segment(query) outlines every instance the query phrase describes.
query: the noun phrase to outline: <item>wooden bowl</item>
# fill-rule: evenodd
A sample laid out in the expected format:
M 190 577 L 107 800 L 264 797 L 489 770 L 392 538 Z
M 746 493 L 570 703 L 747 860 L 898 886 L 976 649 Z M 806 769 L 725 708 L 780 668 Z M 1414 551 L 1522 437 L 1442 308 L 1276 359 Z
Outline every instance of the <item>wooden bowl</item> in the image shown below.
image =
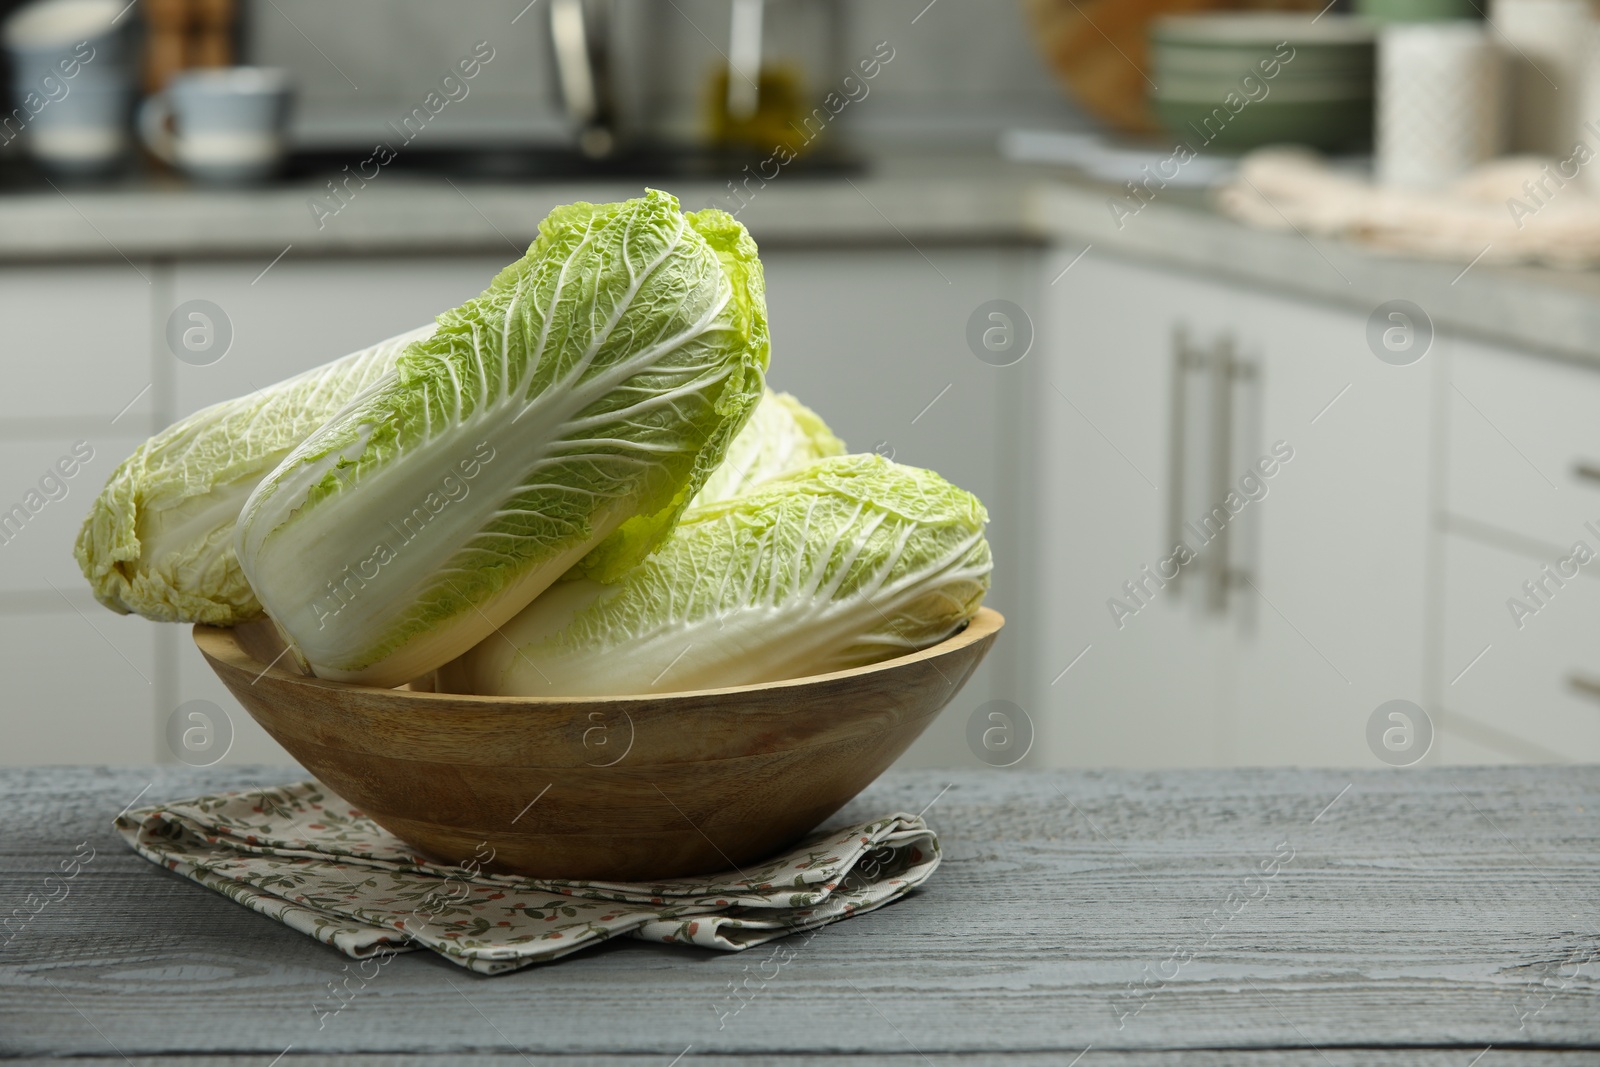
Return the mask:
M 931 648 L 865 667 L 766 684 L 634 697 L 543 698 L 466 696 L 369 687 L 309 677 L 292 667 L 269 623 L 226 629 L 196 625 L 193 638 L 210 665 L 256 721 L 321 782 L 431 859 L 455 865 L 494 849 L 488 869 L 549 878 L 638 881 L 729 870 L 781 851 L 823 821 L 883 772 L 954 697 L 987 653 L 1004 619 L 985 607 L 962 632 Z

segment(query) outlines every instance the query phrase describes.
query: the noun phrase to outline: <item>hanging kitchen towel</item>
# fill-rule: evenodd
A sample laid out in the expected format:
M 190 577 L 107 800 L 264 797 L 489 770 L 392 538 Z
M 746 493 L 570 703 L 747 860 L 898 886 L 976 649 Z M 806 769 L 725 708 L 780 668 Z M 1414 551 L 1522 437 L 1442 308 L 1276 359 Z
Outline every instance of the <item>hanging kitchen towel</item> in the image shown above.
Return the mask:
M 132 810 L 116 819 L 116 828 L 138 854 L 359 959 L 426 947 L 479 974 L 494 974 L 549 960 L 619 935 L 733 952 L 881 907 L 926 881 L 940 861 L 938 839 L 921 818 L 903 813 L 812 835 L 786 854 L 725 874 L 638 884 L 533 879 L 484 873 L 491 849 L 457 867 L 426 860 L 319 783 L 310 780 L 288 786 L 198 798 Z

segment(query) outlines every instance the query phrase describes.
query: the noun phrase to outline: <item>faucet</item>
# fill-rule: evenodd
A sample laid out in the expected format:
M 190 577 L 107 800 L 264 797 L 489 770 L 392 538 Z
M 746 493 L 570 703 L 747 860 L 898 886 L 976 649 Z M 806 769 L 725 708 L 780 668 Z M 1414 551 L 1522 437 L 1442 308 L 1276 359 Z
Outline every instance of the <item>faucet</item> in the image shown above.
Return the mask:
M 550 26 L 559 84 L 566 113 L 578 131 L 578 148 L 585 157 L 598 160 L 610 157 L 617 148 L 616 115 L 611 91 L 609 31 L 611 0 L 552 0 L 550 7 Z

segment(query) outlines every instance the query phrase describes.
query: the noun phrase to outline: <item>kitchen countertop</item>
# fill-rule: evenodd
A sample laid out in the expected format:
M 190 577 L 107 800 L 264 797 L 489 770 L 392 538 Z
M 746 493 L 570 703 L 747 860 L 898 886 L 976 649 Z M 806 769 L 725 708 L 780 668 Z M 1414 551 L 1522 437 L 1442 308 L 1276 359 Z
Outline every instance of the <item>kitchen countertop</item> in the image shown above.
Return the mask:
M 647 185 L 672 191 L 689 210 L 713 205 L 733 210 L 741 204 L 726 188 L 703 180 L 657 179 L 511 182 L 458 179 L 404 172 L 380 176 L 355 192 L 339 212 L 319 217 L 308 206 L 315 198 L 337 205 L 324 186 L 308 181 L 251 190 L 208 189 L 167 181 L 98 188 L 65 186 L 0 195 L 0 261 L 28 259 L 272 255 L 292 243 L 298 255 L 389 252 L 477 252 L 513 246 L 521 253 L 550 209 L 578 200 L 605 202 L 639 195 Z M 1039 241 L 1044 238 L 1028 217 L 1024 170 L 936 157 L 926 160 L 884 162 L 854 176 L 783 175 L 751 197 L 739 216 L 761 240 L 791 243 L 881 242 L 910 235 L 923 240 Z
M 1016 1064 L 1228 1064 L 1499 1064 L 1593 1064 L 1600 1049 L 1600 821 L 1600 766 L 1381 771 L 890 772 L 850 806 L 846 816 L 923 808 L 943 839 L 944 863 L 922 890 L 891 907 L 826 928 L 765 983 L 764 947 L 737 955 L 622 940 L 550 965 L 485 979 L 424 952 L 400 956 L 321 1030 L 313 1006 L 348 961 L 331 949 L 135 856 L 109 828 L 123 806 L 281 780 L 283 773 L 252 768 L 12 769 L 0 772 L 0 908 L 11 915 L 82 841 L 96 851 L 61 900 L 44 906 L 0 951 L 0 1056 L 103 1062 L 255 1065 L 332 1063 L 334 1053 L 365 1052 L 342 1063 L 690 1065 L 718 1058 L 788 1064 L 938 1064 L 1002 1058 Z M 719 1030 L 719 1006 L 748 973 L 749 1002 Z
M 1569 272 L 1533 267 L 1496 267 L 1413 260 L 1366 250 L 1346 242 L 1246 228 L 1213 212 L 1200 192 L 1168 190 L 1119 227 L 1106 203 L 1120 190 L 1055 169 L 1009 164 L 996 157 L 904 154 L 882 157 L 854 178 L 783 174 L 753 196 L 738 215 L 765 246 L 940 245 L 955 243 L 1003 243 L 1083 247 L 1341 305 L 1365 313 L 1392 299 L 1412 299 L 1444 330 L 1600 364 L 1600 272 Z M 581 198 L 599 202 L 636 195 L 648 183 L 676 192 L 688 208 L 738 205 L 725 188 L 701 181 L 488 182 L 384 172 L 320 225 L 307 205 L 323 188 L 308 182 L 249 192 L 197 189 L 169 181 L 100 189 L 46 189 L 0 195 L 0 262 L 226 257 L 260 259 L 348 254 L 443 254 L 504 249 L 520 253 L 549 209 Z

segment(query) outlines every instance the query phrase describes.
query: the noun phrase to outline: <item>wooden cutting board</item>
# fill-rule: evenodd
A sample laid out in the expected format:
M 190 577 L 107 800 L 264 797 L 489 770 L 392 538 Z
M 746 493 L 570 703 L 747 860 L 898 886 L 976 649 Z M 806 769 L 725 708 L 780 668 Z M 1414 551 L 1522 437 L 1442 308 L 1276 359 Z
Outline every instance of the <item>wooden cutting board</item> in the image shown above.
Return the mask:
M 1118 130 L 1131 133 L 1152 132 L 1159 129 L 1147 100 L 1153 84 L 1147 53 L 1146 30 L 1152 19 L 1168 14 L 1234 10 L 1320 11 L 1328 0 L 1023 0 L 1035 41 L 1060 82 L 1083 109 Z

